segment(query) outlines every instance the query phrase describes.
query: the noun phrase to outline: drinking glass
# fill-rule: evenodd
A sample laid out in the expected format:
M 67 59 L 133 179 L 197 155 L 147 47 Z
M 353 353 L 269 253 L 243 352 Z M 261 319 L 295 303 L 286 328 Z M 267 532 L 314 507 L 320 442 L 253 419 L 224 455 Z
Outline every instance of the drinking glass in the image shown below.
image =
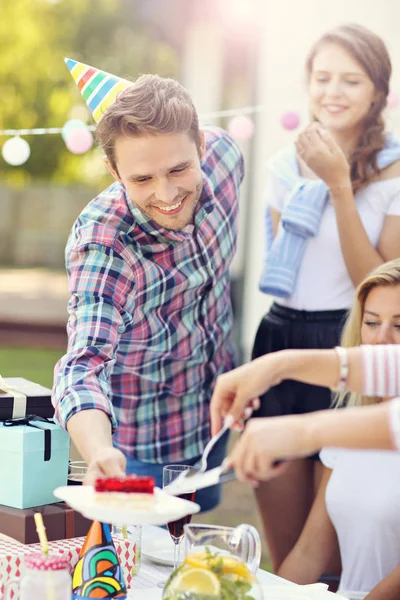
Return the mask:
M 68 476 L 68 485 L 82 485 L 84 478 L 86 474 L 88 465 L 85 461 L 69 461 Z
M 178 520 L 167 523 L 167 526 L 174 545 L 174 570 L 178 567 L 179 557 L 180 544 L 184 537 L 184 526 L 191 522 L 192 515 L 187 515 Z M 163 469 L 163 488 L 170 484 L 180 475 L 184 472 L 196 472 L 197 470 L 190 466 L 184 465 L 166 465 Z M 183 493 L 178 495 L 180 498 L 194 502 L 195 491 Z M 161 582 L 157 585 L 163 588 L 166 582 Z

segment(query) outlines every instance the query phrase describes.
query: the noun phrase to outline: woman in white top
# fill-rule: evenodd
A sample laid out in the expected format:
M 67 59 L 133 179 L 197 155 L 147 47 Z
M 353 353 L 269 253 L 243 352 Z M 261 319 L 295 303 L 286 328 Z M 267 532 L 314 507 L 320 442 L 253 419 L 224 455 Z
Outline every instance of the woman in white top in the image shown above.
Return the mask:
M 391 69 L 390 59 L 383 43 L 377 36 L 360 26 L 350 25 L 340 27 L 323 36 L 312 49 L 307 64 L 311 113 L 314 121 L 299 137 L 295 145 L 271 160 L 267 194 L 268 208 L 278 237 L 283 232 L 281 218 L 293 194 L 287 174 L 295 168 L 303 182 L 320 178 L 329 190 L 329 200 L 323 213 L 318 233 L 307 240 L 305 250 L 298 271 L 296 287 L 289 297 L 276 299 L 270 311 L 261 322 L 254 345 L 253 358 L 288 348 L 331 348 L 338 343 L 345 315 L 351 305 L 355 288 L 373 268 L 400 255 L 400 163 L 396 161 L 383 171 L 378 170 L 375 162 L 386 142 L 382 112 L 386 105 Z M 261 484 L 256 491 L 273 566 L 276 571 L 297 540 L 312 505 L 322 472 L 321 464 L 317 460 L 297 459 L 280 473 L 280 477 Z M 306 413 L 330 407 L 330 392 L 324 389 L 286 380 L 266 393 L 255 416 L 259 417 Z
M 325 448 L 321 453 L 321 459 L 325 466 L 319 491 L 300 538 L 279 569 L 278 574 L 297 583 L 316 582 L 340 548 L 342 571 L 340 590 L 349 597 L 362 593 L 370 600 L 378 598 L 382 600 L 393 597 L 393 574 L 400 563 L 400 520 L 397 515 L 400 504 L 400 454 L 381 451 L 342 450 Z M 361 344 L 400 344 L 400 258 L 382 265 L 373 271 L 358 288 L 356 301 L 345 326 L 341 345 L 349 347 Z M 369 398 L 357 393 L 351 393 L 348 399 L 343 390 L 338 396 L 339 406 L 345 401 L 354 406 L 381 402 L 384 398 Z M 389 583 L 384 581 L 386 577 L 390 577 Z

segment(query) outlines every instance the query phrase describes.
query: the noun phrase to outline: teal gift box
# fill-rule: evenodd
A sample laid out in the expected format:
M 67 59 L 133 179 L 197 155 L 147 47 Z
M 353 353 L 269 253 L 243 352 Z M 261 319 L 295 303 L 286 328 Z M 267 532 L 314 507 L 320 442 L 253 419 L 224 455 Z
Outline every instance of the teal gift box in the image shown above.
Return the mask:
M 11 419 L 0 423 L 0 445 L 1 467 L 0 504 L 21 509 L 58 502 L 52 491 L 59 486 L 67 485 L 70 438 L 67 432 L 54 422 L 44 418 L 29 415 L 20 419 Z

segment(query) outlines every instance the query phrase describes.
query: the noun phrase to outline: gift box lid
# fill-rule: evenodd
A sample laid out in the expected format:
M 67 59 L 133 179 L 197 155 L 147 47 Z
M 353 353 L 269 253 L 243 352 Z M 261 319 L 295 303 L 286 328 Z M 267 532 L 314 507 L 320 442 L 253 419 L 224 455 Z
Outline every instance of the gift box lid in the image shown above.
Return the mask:
M 51 389 L 45 387 L 21 377 L 17 377 L 15 378 L 4 378 L 4 380 L 10 387 L 23 393 L 31 399 L 37 400 L 38 405 L 43 404 L 48 404 L 48 400 L 51 395 Z M 12 393 L 5 391 L 0 388 L 0 399 L 13 399 Z
M 15 453 L 43 451 L 44 443 L 44 436 L 43 431 L 47 429 L 51 431 L 51 450 L 53 451 L 69 447 L 70 441 L 69 434 L 57 424 L 38 421 L 31 421 L 35 427 L 27 425 L 22 425 L 6 426 L 4 422 L 0 422 L 0 452 Z
M 0 375 L 0 420 L 12 418 L 22 417 L 28 414 L 34 414 L 46 417 L 54 417 L 54 408 L 51 401 L 51 390 L 38 384 L 23 378 L 2 378 Z

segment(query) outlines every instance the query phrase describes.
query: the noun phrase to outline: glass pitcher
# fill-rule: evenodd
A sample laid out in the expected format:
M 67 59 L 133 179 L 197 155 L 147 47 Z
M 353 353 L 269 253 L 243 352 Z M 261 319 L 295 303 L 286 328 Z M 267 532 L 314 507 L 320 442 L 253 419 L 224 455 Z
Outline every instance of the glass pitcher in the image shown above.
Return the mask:
M 186 556 L 183 563 L 172 574 L 163 592 L 163 600 L 200 600 L 222 598 L 234 598 L 238 600 L 263 600 L 262 590 L 255 576 L 260 563 L 261 555 L 261 543 L 259 535 L 255 528 L 246 524 L 233 528 L 201 524 L 185 525 L 185 546 Z

